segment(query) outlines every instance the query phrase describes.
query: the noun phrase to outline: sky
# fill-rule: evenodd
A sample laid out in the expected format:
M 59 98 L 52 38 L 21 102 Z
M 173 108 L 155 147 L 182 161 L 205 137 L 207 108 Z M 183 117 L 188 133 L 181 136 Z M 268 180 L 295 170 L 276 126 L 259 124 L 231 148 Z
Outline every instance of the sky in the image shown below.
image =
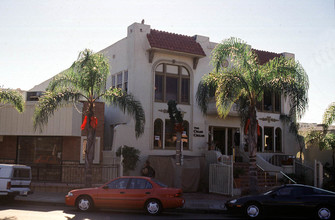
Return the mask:
M 167 1 L 155 0 L 126 0 L 122 1 L 108 0 L 0 0 L 0 87 L 16 89 L 28 90 L 68 68 L 76 59 L 80 51 L 87 48 L 97 52 L 126 37 L 127 27 L 135 22 L 139 23 L 143 20 L 154 29 L 191 36 L 200 35 L 209 37 L 210 41 L 218 43 L 230 37 L 238 37 L 245 41 L 254 48 L 278 53 L 285 52 L 295 53 L 295 59 L 301 63 L 309 77 L 310 86 L 309 91 L 309 107 L 300 122 L 321 123 L 323 113 L 329 104 L 335 101 L 335 0 L 201 0 L 171 0 Z

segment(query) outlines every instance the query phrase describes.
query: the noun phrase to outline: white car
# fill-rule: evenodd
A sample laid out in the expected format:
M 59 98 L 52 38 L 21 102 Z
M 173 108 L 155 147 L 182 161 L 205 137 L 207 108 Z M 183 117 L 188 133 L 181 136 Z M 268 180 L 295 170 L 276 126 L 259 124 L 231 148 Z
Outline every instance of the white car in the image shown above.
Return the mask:
M 30 187 L 32 175 L 31 174 L 31 169 L 30 167 L 25 165 L 11 164 L 0 164 L 0 196 L 5 196 L 9 198 L 13 198 L 16 196 L 27 196 L 27 195 L 32 193 Z

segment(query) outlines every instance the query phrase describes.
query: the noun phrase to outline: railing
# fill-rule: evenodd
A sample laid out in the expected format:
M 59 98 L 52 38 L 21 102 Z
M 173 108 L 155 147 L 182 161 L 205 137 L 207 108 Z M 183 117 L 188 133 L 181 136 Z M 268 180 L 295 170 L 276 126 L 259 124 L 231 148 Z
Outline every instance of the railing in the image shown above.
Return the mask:
M 85 165 L 79 164 L 81 165 L 61 165 L 39 164 L 37 165 L 31 165 L 32 171 L 32 177 L 33 181 L 42 182 L 47 182 L 68 183 L 85 183 Z M 104 183 L 111 179 L 115 178 L 119 176 L 119 164 L 112 164 L 110 165 L 92 165 L 92 182 L 96 184 Z
M 265 183 L 269 182 L 267 180 L 267 175 L 271 173 L 274 173 L 275 177 L 275 183 L 277 186 L 278 182 L 278 175 L 280 175 L 287 179 L 290 182 L 288 183 L 292 183 L 296 184 L 297 182 L 295 181 L 284 173 L 285 172 L 279 171 L 271 171 L 263 169 L 262 167 L 257 164 L 257 166 L 263 173 L 264 171 L 264 179 Z

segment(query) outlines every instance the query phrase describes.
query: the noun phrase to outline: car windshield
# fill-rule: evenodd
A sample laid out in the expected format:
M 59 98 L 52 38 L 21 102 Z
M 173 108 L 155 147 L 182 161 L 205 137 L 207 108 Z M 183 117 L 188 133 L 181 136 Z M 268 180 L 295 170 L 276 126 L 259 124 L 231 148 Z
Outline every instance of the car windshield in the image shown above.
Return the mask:
M 167 188 L 168 186 L 162 183 L 156 179 L 154 179 L 152 178 L 151 180 L 160 186 L 164 188 Z

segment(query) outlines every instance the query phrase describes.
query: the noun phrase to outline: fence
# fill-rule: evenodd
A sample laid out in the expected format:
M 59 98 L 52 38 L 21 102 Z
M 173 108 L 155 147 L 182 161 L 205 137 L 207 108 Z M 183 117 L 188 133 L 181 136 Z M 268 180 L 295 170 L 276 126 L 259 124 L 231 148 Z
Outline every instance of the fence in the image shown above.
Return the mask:
M 323 183 L 323 167 L 321 162 L 315 160 L 314 163 L 314 164 L 301 163 L 300 161 L 296 160 L 295 163 L 295 173 L 297 178 L 302 182 L 303 182 L 308 185 L 312 185 L 314 186 L 321 187 Z
M 214 193 L 233 196 L 233 163 L 231 159 L 229 163 L 211 164 L 209 166 L 209 191 L 210 193 Z
M 85 165 L 54 165 L 46 164 L 44 165 L 31 165 L 32 171 L 32 177 L 33 181 L 44 182 L 72 183 L 85 183 Z M 111 179 L 118 177 L 120 175 L 119 170 L 119 164 L 111 164 L 109 165 L 93 165 L 92 168 L 93 179 L 92 182 L 96 184 L 108 182 Z

